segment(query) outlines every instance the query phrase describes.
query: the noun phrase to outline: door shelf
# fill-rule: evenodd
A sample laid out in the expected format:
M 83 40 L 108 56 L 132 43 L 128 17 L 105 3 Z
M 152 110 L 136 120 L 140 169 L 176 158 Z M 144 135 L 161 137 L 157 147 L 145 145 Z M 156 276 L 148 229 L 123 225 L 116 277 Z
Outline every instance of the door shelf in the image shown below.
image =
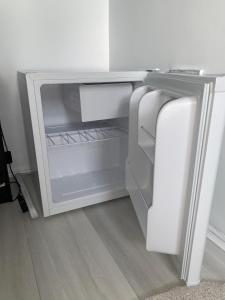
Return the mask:
M 82 130 L 78 130 L 55 133 L 47 134 L 46 135 L 47 144 L 48 148 L 49 148 L 61 146 L 78 145 L 76 144 L 89 143 L 96 142 L 104 140 L 108 140 L 116 138 L 120 138 L 127 137 L 127 130 L 123 128 L 113 127 L 104 127 L 100 128 L 95 128 Z

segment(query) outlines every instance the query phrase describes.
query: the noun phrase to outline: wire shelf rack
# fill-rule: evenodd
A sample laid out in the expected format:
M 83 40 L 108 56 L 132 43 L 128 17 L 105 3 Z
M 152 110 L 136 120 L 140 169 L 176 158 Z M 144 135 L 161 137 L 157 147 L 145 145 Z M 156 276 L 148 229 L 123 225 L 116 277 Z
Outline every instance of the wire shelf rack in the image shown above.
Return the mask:
M 125 137 L 127 136 L 127 129 L 115 127 L 105 127 L 101 128 L 95 128 L 83 130 L 79 130 L 71 131 L 56 133 L 46 134 L 47 146 L 50 147 L 62 146 L 73 145 L 84 143 L 96 142 L 99 141 Z

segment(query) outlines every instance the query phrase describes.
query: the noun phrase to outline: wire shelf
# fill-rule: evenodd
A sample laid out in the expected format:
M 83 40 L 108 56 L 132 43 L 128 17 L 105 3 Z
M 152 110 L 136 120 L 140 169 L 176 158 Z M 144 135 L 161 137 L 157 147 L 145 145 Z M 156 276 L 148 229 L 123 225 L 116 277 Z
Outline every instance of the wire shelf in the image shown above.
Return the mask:
M 99 141 L 125 137 L 127 136 L 127 130 L 122 128 L 114 127 L 105 127 L 101 128 L 95 128 L 83 130 L 80 130 L 64 132 L 48 134 L 46 134 L 47 143 L 48 147 L 65 146 L 70 145 L 74 145 L 84 143 L 96 142 Z

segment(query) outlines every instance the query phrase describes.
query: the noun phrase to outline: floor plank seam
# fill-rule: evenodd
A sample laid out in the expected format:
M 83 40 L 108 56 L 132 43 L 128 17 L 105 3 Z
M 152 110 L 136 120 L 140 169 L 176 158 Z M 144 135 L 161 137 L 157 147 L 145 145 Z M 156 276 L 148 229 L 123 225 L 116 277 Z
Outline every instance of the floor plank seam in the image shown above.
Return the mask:
M 82 209 L 82 210 L 88 221 L 99 238 L 107 250 L 112 259 L 120 271 L 123 276 L 126 280 L 128 284 L 136 296 L 137 300 L 145 300 L 141 298 L 137 295 L 137 294 L 135 290 L 130 283 L 126 276 L 126 275 L 120 267 L 113 257 L 109 248 L 104 241 L 97 231 L 93 225 L 91 221 L 86 213 L 85 209 Z
M 82 209 L 82 210 L 88 221 L 90 225 L 93 229 L 96 234 L 101 241 L 105 247 L 107 249 L 108 253 L 118 268 L 120 272 L 123 276 L 127 282 L 127 283 L 130 287 L 133 292 L 136 296 L 137 300 L 143 300 L 139 298 L 136 292 L 128 280 L 126 276 L 117 263 L 113 257 L 109 248 L 105 243 L 104 241 L 97 231 L 93 225 L 91 221 L 88 217 L 85 211 L 85 209 Z
M 40 300 L 44 300 L 43 299 L 41 295 L 39 286 L 37 278 L 37 276 L 34 263 L 32 254 L 31 247 L 28 234 L 24 218 L 23 216 L 23 225 L 25 233 L 27 243 L 29 252 L 32 265 L 34 276 L 36 284 L 39 297 Z M 30 217 L 29 215 L 28 217 Z

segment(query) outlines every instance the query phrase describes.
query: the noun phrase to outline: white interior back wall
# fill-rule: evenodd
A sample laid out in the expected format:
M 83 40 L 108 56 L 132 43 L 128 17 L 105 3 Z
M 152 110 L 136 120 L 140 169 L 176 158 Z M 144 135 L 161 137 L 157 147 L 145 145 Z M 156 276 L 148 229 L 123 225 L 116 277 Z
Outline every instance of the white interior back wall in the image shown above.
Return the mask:
M 225 0 L 171 0 L 167 1 L 163 0 L 110 0 L 109 4 L 110 12 L 110 68 L 115 70 L 126 69 L 144 69 L 158 67 L 164 70 L 165 69 L 176 66 L 195 66 L 203 67 L 208 72 L 225 72 L 225 20 L 224 16 L 225 6 Z
M 16 1 L 0 0 L 0 37 L 1 41 L 0 70 L 0 117 L 7 141 L 13 153 L 14 162 L 14 167 L 16 171 L 23 171 L 29 169 L 22 116 L 17 83 L 17 70 L 66 70 L 89 71 L 107 71 L 109 66 L 108 0 L 66 0 L 62 1 L 48 0 L 24 0 Z

